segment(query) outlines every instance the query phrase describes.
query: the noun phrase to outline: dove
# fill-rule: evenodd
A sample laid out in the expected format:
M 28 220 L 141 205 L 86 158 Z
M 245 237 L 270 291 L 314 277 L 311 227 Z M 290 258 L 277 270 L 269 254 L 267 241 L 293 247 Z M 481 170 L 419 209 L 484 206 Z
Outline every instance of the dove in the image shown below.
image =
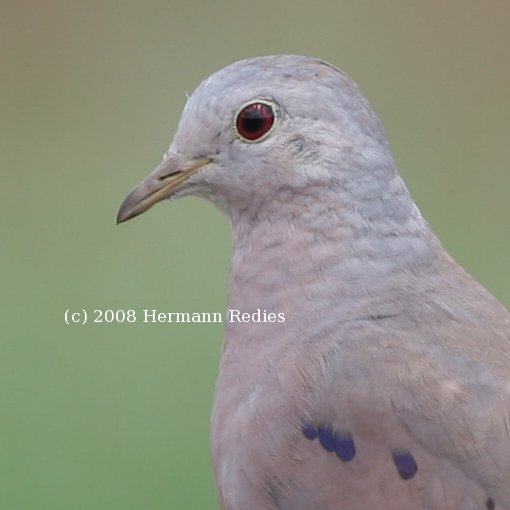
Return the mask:
M 222 510 L 510 510 L 510 315 L 504 306 L 451 259 L 420 213 L 397 170 L 380 121 L 354 82 L 339 69 L 320 59 L 288 54 L 246 59 L 223 68 L 201 83 L 186 103 L 174 138 L 160 165 L 126 197 L 118 212 L 118 223 L 137 216 L 161 200 L 192 195 L 210 200 L 231 219 L 233 243 L 225 331 L 211 423 L 211 449 L 218 496 Z

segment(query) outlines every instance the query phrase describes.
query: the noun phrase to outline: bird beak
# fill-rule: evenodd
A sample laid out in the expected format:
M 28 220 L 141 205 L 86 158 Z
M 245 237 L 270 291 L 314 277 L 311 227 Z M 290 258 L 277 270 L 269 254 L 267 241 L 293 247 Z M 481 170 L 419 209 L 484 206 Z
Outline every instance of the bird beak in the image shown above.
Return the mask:
M 190 159 L 182 154 L 174 153 L 169 153 L 161 163 L 139 184 L 128 195 L 123 202 L 118 212 L 117 219 L 117 224 L 124 222 L 143 213 L 156 203 L 168 197 L 186 181 L 190 176 L 209 163 L 210 159 L 204 158 Z

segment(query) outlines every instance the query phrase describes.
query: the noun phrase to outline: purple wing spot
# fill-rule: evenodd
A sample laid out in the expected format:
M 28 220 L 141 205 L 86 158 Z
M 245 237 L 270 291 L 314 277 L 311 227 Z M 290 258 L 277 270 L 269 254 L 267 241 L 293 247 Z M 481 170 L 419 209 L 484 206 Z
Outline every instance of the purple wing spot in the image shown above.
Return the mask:
M 321 424 L 318 428 L 318 437 L 321 444 L 327 451 L 331 452 L 335 451 L 335 444 L 336 442 L 335 433 L 332 426 L 328 424 Z
M 304 423 L 302 427 L 302 432 L 306 439 L 313 440 L 317 439 L 318 435 L 318 431 L 316 426 L 312 423 Z
M 394 463 L 401 478 L 405 480 L 408 480 L 414 477 L 418 469 L 417 464 L 412 454 L 406 449 L 395 449 L 392 454 Z
M 301 431 L 306 438 L 312 441 L 318 438 L 323 448 L 329 452 L 335 452 L 338 458 L 345 462 L 347 462 L 353 459 L 356 453 L 356 447 L 352 435 L 348 432 L 343 432 L 335 430 L 331 424 L 323 423 L 316 425 L 314 423 L 306 421 L 301 427 Z
M 347 462 L 353 459 L 355 455 L 356 451 L 354 441 L 351 434 L 347 434 L 337 433 L 335 437 L 335 450 L 336 454 L 342 461 Z

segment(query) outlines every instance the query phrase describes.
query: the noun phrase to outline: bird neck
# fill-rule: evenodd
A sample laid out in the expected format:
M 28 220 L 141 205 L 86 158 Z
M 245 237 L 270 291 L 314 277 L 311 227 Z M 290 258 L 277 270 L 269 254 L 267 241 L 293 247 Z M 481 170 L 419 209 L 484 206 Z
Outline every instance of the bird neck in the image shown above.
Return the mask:
M 275 312 L 300 313 L 323 313 L 334 302 L 338 313 L 342 312 L 341 302 L 345 300 L 346 319 L 355 306 L 364 307 L 382 295 L 389 296 L 389 286 L 399 286 L 398 292 L 405 292 L 405 287 L 411 288 L 420 271 L 433 264 L 439 244 L 404 188 L 400 188 L 400 193 L 365 204 L 358 202 L 351 205 L 347 196 L 332 189 L 310 190 L 297 196 L 290 194 L 287 201 L 279 199 L 265 203 L 256 210 L 246 210 L 233 219 L 234 250 L 230 274 L 229 308 L 252 312 L 258 309 Z M 307 310 L 293 310 L 296 294 L 303 297 L 299 301 Z

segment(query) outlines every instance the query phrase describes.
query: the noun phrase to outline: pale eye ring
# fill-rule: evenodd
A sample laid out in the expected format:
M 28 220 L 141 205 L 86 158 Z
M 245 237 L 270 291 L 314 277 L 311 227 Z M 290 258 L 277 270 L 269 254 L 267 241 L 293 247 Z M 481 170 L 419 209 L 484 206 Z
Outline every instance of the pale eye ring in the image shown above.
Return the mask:
M 257 142 L 262 140 L 267 137 L 274 127 L 277 119 L 276 106 L 273 102 L 260 99 L 256 99 L 241 106 L 235 116 L 234 129 L 236 136 L 243 141 L 248 142 Z

